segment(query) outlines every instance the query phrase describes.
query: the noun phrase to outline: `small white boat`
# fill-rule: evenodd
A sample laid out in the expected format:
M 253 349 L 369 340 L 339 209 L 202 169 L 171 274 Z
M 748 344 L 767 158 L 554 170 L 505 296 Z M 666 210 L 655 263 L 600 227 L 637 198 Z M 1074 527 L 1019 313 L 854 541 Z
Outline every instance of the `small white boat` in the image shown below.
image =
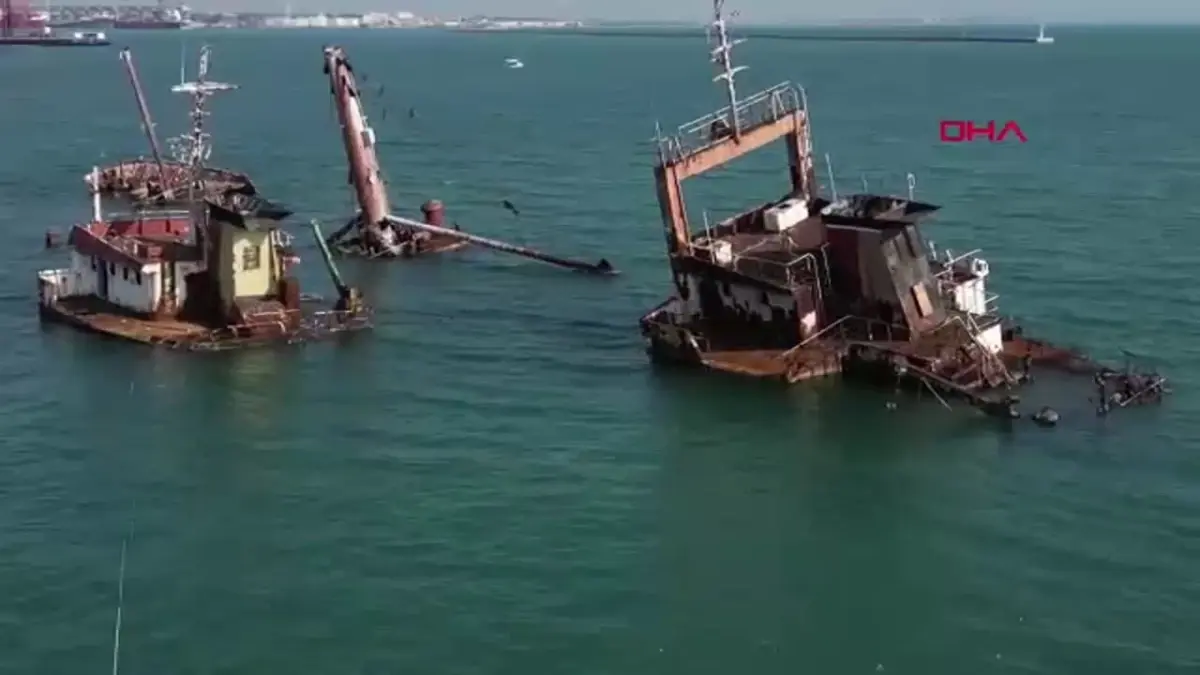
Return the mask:
M 1039 33 L 1036 39 L 1036 44 L 1053 44 L 1055 40 L 1051 37 L 1045 35 L 1045 27 L 1042 23 L 1039 27 Z
M 518 69 L 524 67 L 524 63 L 518 59 L 514 58 L 506 58 L 505 63 L 506 67 L 512 69 Z
M 93 43 L 104 43 L 108 42 L 108 38 L 104 32 L 74 32 L 72 38 L 72 39 L 78 42 Z

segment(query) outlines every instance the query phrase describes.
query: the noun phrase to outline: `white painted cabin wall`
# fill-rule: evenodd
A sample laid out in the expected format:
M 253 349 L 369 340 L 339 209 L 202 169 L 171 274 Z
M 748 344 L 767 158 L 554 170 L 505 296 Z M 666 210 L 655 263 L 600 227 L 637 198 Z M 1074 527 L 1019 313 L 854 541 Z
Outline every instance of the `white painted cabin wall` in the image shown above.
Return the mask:
M 1000 354 L 1003 350 L 1003 330 L 1001 324 L 997 323 L 977 334 L 976 338 L 984 348 L 993 354 Z
M 954 302 L 957 309 L 975 315 L 982 315 L 987 313 L 987 300 L 985 279 L 977 276 L 954 287 Z
M 151 313 L 155 311 L 160 294 L 157 284 L 158 275 L 161 271 L 161 263 L 155 263 L 136 268 L 127 268 L 120 265 L 110 266 L 107 300 L 119 306 L 138 312 Z M 141 271 L 141 283 L 134 275 Z
M 161 295 L 161 279 L 162 263 L 154 263 L 135 268 L 129 268 L 127 279 L 122 265 L 110 266 L 107 294 L 101 297 L 99 283 L 100 265 L 111 265 L 96 258 L 93 269 L 93 258 L 71 251 L 68 281 L 64 288 L 59 288 L 59 297 L 70 297 L 94 295 L 122 307 L 139 312 L 152 313 L 157 308 Z M 136 272 L 142 272 L 141 284 L 137 282 Z
M 96 270 L 92 270 L 91 263 L 92 258 L 72 251 L 70 255 L 72 276 L 69 287 L 61 291 L 61 296 L 68 297 L 95 294 L 97 290 L 97 283 Z

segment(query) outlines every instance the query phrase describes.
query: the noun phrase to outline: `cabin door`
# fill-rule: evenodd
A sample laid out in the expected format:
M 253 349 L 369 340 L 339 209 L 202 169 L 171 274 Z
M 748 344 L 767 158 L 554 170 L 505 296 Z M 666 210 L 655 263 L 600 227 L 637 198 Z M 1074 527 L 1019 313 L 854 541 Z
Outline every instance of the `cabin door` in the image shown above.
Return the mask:
M 109 292 L 109 263 L 101 261 L 98 266 L 97 289 L 97 295 L 101 298 L 107 300 Z
M 818 331 L 820 312 L 817 306 L 817 298 L 813 285 L 803 285 L 793 291 L 793 298 L 798 322 L 797 329 L 801 340 L 807 339 Z
M 174 308 L 177 297 L 177 272 L 175 263 L 168 261 L 162 265 L 162 287 L 161 292 L 169 307 Z

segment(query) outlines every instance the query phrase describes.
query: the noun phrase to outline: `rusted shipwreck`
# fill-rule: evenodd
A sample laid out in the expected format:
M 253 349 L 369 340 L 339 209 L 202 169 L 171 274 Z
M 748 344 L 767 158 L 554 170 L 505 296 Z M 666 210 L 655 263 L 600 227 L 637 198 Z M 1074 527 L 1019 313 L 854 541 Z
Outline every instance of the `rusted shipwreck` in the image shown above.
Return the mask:
M 912 177 L 908 198 L 875 194 L 824 197 L 816 180 L 807 102 L 803 89 L 786 82 L 739 101 L 736 95 L 729 37 L 722 13 L 723 0 L 715 0 L 712 32 L 717 44 L 712 52 L 729 106 L 682 126 L 672 135 L 659 134 L 655 178 L 676 294 L 643 317 L 640 325 L 653 359 L 698 364 L 716 370 L 795 383 L 836 373 L 892 386 L 909 386 L 931 391 L 941 399 L 956 398 L 1002 419 L 1019 417 L 1017 387 L 1031 381 L 1030 372 L 1043 367 L 1094 377 L 1098 410 L 1161 399 L 1167 380 L 1157 373 L 1105 368 L 1080 353 L 1025 337 L 1020 328 L 1001 318 L 986 285 L 991 270 L 979 254 L 937 256 L 922 236 L 921 223 L 940 207 L 914 199 Z M 689 225 L 682 187 L 683 182 L 782 139 L 786 142 L 791 190 L 783 196 L 695 233 Z M 1058 415 L 1049 409 L 1031 415 L 1035 421 L 1053 425 Z
M 141 343 L 195 351 L 213 351 L 302 341 L 371 328 L 371 311 L 356 290 L 342 281 L 315 222 L 312 229 L 339 297 L 331 309 L 315 310 L 306 304 L 291 269 L 298 261 L 289 235 L 281 227 L 281 207 L 259 196 L 236 193 L 215 200 L 198 187 L 209 142 L 204 127 L 206 98 L 215 90 L 204 87 L 203 70 L 193 89 L 192 180 L 185 209 L 153 208 L 143 204 L 122 212 L 104 213 L 100 189 L 92 189 L 93 209 L 90 221 L 73 227 L 68 237 L 69 266 L 38 272 L 39 315 L 45 320 L 70 324 L 81 329 Z M 94 170 L 93 186 L 99 186 L 99 169 Z
M 331 46 L 323 48 L 324 72 L 329 78 L 331 94 L 336 107 L 349 169 L 349 181 L 360 210 L 341 228 L 331 234 L 326 241 L 329 247 L 340 254 L 378 259 L 400 259 L 459 250 L 471 244 L 536 260 L 572 270 L 594 274 L 613 275 L 617 272 L 605 258 L 593 263 L 547 254 L 527 247 L 514 245 L 462 231 L 457 224 L 446 226 L 444 205 L 439 200 L 430 200 L 422 204 L 422 221 L 397 216 L 392 213 L 385 180 L 376 153 L 376 136 L 365 115 L 361 94 L 350 62 L 343 47 Z
M 83 177 L 91 192 L 98 191 L 105 200 L 155 208 L 166 206 L 181 206 L 190 196 L 193 181 L 197 180 L 194 155 L 199 152 L 211 152 L 211 145 L 197 145 L 188 133 L 168 139 L 166 148 L 160 143 L 131 50 L 125 48 L 120 54 L 132 91 L 151 156 L 125 160 L 99 168 L 98 175 L 90 173 Z M 235 208 L 234 199 L 258 196 L 258 190 L 247 174 L 227 169 L 203 165 L 200 170 L 197 185 L 205 199 Z M 171 90 L 194 97 L 198 94 L 207 95 L 237 89 L 237 85 L 212 81 L 207 77 L 211 50 L 206 44 L 200 50 L 197 80 L 190 82 L 182 81 Z M 278 219 L 286 218 L 291 212 L 277 211 Z M 209 156 L 199 158 L 205 164 Z

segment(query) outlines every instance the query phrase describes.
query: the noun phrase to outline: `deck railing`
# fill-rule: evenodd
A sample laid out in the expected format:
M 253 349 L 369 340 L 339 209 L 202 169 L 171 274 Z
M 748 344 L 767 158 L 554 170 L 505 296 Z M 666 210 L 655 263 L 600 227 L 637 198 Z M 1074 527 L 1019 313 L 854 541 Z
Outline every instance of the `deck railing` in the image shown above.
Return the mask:
M 878 337 L 890 343 L 898 338 L 907 339 L 910 331 L 906 326 L 888 323 L 878 319 L 850 315 L 846 315 L 800 342 L 782 355 L 785 360 L 790 359 L 819 340 L 834 338 L 841 341 L 865 338 L 869 341 L 875 341 Z
M 657 144 L 660 164 L 670 164 L 678 162 L 711 146 L 724 139 L 729 134 L 714 134 L 713 130 L 722 123 L 732 126 L 735 117 L 743 134 L 757 127 L 774 122 L 795 112 L 807 110 L 806 97 L 803 89 L 789 82 L 783 82 L 740 101 L 734 107 L 728 106 L 680 126 L 674 135 L 664 137 L 660 132 L 654 140 Z
M 763 279 L 791 289 L 808 281 L 818 279 L 818 266 L 816 257 L 808 252 L 798 254 L 788 261 L 756 255 L 754 250 L 770 241 L 766 240 L 743 250 L 732 254 L 728 262 L 719 260 L 714 246 L 719 240 L 700 239 L 691 243 L 692 256 L 710 260 L 716 264 L 748 276 Z
M 289 327 L 284 320 L 251 322 L 216 329 L 200 335 L 174 340 L 161 340 L 156 343 L 172 348 L 199 351 L 221 351 L 282 343 L 291 344 L 322 338 L 335 334 L 362 330 L 372 327 L 371 313 L 368 309 L 355 312 L 344 310 L 328 310 L 305 315 L 295 327 Z

